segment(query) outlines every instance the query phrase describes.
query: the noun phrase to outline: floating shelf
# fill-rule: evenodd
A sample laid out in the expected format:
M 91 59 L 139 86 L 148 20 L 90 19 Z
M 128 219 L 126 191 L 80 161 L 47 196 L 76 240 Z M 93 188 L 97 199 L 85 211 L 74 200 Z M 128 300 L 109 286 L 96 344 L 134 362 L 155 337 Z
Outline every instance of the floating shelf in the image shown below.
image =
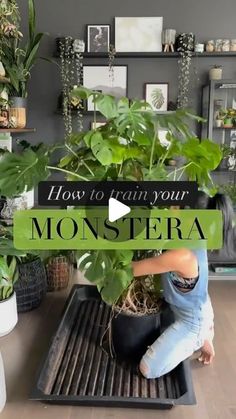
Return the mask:
M 10 83 L 10 79 L 6 78 L 7 77 L 0 76 L 0 85 L 1 83 L 4 84 Z
M 22 128 L 24 129 L 17 128 L 19 129 L 15 128 L 0 128 L 0 133 L 23 133 L 34 132 L 37 130 L 34 128 Z
M 115 58 L 177 58 L 181 55 L 177 52 L 168 52 L 170 53 L 164 52 L 117 52 L 115 56 Z M 212 58 L 217 57 L 236 57 L 236 52 L 234 51 L 231 51 L 227 52 L 214 52 L 210 53 L 210 52 L 197 53 L 193 52 L 192 55 L 194 57 L 208 57 Z M 96 53 L 90 52 L 84 52 L 82 54 L 84 58 L 108 58 L 109 56 L 107 52 L 100 52 Z M 55 53 L 54 57 L 59 59 L 59 54 Z
M 218 130 L 236 130 L 236 126 L 232 126 L 234 127 L 213 127 L 213 129 Z

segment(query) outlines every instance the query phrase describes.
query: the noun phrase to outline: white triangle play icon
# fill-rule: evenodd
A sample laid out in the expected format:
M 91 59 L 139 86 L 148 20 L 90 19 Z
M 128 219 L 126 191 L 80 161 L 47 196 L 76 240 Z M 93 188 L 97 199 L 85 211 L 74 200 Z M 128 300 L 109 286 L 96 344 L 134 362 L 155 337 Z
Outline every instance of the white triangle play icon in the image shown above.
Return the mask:
M 108 217 L 110 222 L 113 222 L 126 215 L 131 211 L 130 207 L 113 198 L 110 198 L 109 200 L 109 204 Z

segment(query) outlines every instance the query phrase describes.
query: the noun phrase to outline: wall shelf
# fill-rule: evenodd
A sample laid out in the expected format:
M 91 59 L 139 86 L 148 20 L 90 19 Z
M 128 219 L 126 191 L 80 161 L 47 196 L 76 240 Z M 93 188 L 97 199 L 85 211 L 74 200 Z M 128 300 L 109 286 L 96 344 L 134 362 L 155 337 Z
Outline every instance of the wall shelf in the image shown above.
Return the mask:
M 0 128 L 0 133 L 23 133 L 34 132 L 37 130 L 34 128 L 22 128 L 24 129 L 17 128 L 19 129 L 15 128 Z
M 115 58 L 177 58 L 181 55 L 177 52 L 168 52 L 170 53 L 164 52 L 117 52 L 115 56 Z M 210 52 L 197 53 L 193 52 L 192 55 L 193 57 L 197 57 L 201 58 L 206 57 L 210 58 L 221 57 L 221 58 L 228 57 L 236 57 L 236 51 L 229 51 L 227 52 L 214 52 L 210 53 Z M 109 56 L 107 52 L 97 52 L 99 53 L 84 52 L 82 54 L 84 58 L 108 58 L 108 55 Z M 59 54 L 55 53 L 54 57 L 59 59 Z

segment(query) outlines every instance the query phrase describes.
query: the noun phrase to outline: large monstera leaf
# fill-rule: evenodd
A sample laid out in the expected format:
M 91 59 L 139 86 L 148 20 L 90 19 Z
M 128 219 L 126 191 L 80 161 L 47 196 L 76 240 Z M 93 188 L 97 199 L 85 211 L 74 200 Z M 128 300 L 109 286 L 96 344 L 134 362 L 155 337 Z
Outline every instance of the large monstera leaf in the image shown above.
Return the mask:
M 14 195 L 19 194 L 26 190 L 28 191 L 33 189 L 41 181 L 47 179 L 50 173 L 47 167 L 49 160 L 48 155 L 40 153 L 36 153 L 31 150 L 27 150 L 20 154 L 12 153 L 5 153 L 0 162 L 0 194 L 5 196 L 10 197 Z
M 201 141 L 197 138 L 191 138 L 183 145 L 182 150 L 183 155 L 184 155 L 189 163 L 190 163 L 186 169 L 189 180 L 195 180 L 201 185 L 207 185 L 210 180 L 210 172 L 218 167 L 222 158 L 222 154 L 219 145 L 207 139 Z

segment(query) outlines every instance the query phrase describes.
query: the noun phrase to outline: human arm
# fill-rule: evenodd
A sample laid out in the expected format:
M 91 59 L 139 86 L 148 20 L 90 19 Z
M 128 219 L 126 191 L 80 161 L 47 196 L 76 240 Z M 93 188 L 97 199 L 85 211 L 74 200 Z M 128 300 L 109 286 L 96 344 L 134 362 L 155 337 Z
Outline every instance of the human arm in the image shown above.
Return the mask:
M 161 255 L 135 262 L 132 263 L 134 277 L 144 276 L 148 275 L 165 273 L 171 271 L 175 272 L 179 274 L 185 278 L 193 278 L 198 276 L 198 265 L 197 258 L 191 250 L 187 249 L 172 249 L 174 250 L 169 250 L 161 254 Z

